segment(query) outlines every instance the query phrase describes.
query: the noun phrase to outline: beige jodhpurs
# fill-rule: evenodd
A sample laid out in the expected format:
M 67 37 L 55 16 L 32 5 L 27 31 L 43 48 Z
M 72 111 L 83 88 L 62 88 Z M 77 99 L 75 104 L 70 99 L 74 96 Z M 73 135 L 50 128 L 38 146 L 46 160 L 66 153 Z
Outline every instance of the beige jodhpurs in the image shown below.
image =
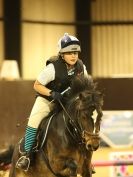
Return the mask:
M 32 109 L 28 122 L 28 126 L 35 128 L 39 128 L 38 127 L 43 118 L 45 118 L 49 113 L 52 109 L 53 107 L 53 103 L 50 103 L 49 101 L 42 97 L 39 96 L 37 97 Z

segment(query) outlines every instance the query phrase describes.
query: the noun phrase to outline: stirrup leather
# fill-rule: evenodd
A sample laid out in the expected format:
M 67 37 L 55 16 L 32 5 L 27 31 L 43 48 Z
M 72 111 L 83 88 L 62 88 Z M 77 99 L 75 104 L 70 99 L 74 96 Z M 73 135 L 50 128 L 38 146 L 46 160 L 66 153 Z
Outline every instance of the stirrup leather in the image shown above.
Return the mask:
M 24 170 L 26 172 L 28 171 L 30 165 L 30 158 L 24 155 L 24 156 L 21 156 L 18 160 L 16 164 L 16 168 L 18 168 Z M 23 161 L 25 164 L 23 164 Z M 24 161 L 25 161 L 25 162 Z M 27 161 L 27 162 L 26 162 Z

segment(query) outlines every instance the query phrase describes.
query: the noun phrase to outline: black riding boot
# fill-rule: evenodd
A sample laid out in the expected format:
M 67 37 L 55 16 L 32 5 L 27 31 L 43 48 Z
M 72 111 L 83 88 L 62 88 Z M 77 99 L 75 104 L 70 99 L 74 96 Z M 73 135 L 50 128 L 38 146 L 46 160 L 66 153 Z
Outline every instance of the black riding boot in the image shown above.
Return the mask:
M 28 171 L 28 169 L 30 165 L 30 158 L 28 153 L 26 153 L 22 155 L 18 160 L 16 164 L 16 168 L 23 169 L 21 170 Z

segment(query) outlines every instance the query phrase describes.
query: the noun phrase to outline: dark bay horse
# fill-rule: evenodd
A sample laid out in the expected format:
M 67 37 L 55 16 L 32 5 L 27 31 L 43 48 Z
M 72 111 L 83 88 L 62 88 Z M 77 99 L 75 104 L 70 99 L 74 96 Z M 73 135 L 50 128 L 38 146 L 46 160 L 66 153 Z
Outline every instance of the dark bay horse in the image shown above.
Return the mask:
M 91 177 L 91 160 L 93 152 L 99 147 L 100 139 L 99 137 L 100 125 L 102 115 L 103 95 L 97 88 L 95 84 L 87 78 L 79 75 L 72 83 L 71 90 L 66 95 L 65 104 L 61 101 L 59 101 L 62 109 L 55 113 L 47 120 L 51 119 L 50 123 L 48 128 L 43 120 L 40 126 L 38 136 L 41 140 L 38 146 L 38 151 L 34 152 L 32 156 L 32 162 L 27 173 L 14 167 L 19 157 L 19 145 L 16 145 L 13 156 L 12 161 L 9 177 L 57 177 L 68 177 L 77 176 L 78 173 L 83 177 Z M 94 111 L 97 111 L 97 115 L 94 119 L 92 116 Z M 43 131 L 47 129 L 47 134 Z M 45 140 L 42 138 L 45 137 Z

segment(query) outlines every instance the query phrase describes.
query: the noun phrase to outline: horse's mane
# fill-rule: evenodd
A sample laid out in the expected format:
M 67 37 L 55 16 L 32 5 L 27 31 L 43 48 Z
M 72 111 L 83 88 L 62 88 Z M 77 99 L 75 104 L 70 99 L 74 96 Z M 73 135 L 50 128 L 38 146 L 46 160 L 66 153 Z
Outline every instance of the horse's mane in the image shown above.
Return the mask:
M 85 76 L 81 75 L 76 77 L 75 77 L 72 82 L 71 85 L 71 94 L 74 96 L 80 93 L 81 92 L 85 91 L 86 90 L 90 90 L 90 91 L 95 89 L 96 87 L 96 83 L 95 83 L 89 78 Z
M 60 103 L 63 103 L 63 107 L 64 105 L 66 109 L 76 115 L 79 111 L 81 115 L 81 116 L 86 112 L 84 111 L 88 111 L 90 115 L 92 115 L 94 110 L 97 109 L 97 111 L 100 110 L 103 104 L 103 95 L 97 88 L 97 83 L 92 80 L 86 76 L 80 75 L 76 77 L 72 80 L 71 86 L 70 84 L 71 89 L 66 93 L 65 92 L 64 97 L 59 104 L 55 105 L 58 107 L 56 107 L 58 111 L 57 111 L 58 113 L 61 109 L 62 111 L 62 105 L 61 107 Z

